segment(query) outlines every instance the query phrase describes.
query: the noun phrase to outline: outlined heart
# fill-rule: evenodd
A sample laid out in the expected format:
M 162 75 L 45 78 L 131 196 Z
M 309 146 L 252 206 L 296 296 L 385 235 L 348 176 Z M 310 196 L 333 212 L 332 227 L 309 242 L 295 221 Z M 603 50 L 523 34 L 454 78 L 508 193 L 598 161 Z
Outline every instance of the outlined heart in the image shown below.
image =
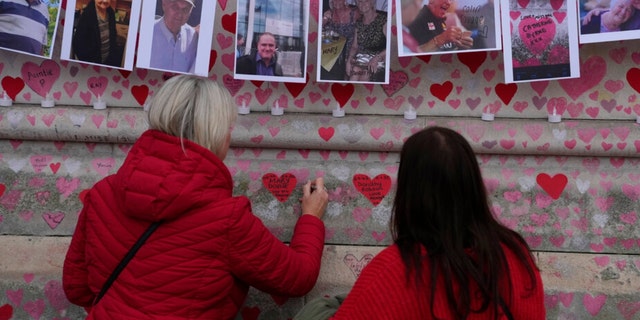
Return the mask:
M 344 84 L 338 83 L 333 83 L 331 86 L 331 92 L 333 96 L 336 100 L 339 103 L 340 107 L 344 107 L 347 102 L 352 96 L 355 90 L 354 84 L 348 83 Z
M 375 206 L 379 204 L 387 194 L 389 192 L 391 185 L 391 178 L 386 174 L 380 174 L 372 179 L 368 175 L 362 174 L 357 174 L 353 177 L 352 181 L 356 189 L 362 194 Z
M 22 78 L 26 84 L 28 86 L 35 92 L 44 98 L 48 94 L 49 94 L 55 82 L 60 77 L 60 67 L 57 62 L 50 60 L 45 60 L 39 65 L 29 61 L 23 64 L 21 71 Z
M 265 188 L 275 196 L 278 201 L 284 202 L 288 199 L 291 194 L 297 183 L 297 179 L 294 175 L 290 173 L 286 173 L 279 177 L 273 173 L 267 173 L 262 177 L 262 181 Z
M 567 184 L 568 180 L 566 175 L 562 174 L 557 174 L 552 177 L 548 174 L 544 173 L 539 173 L 536 178 L 536 181 L 545 192 L 554 199 L 558 199 L 565 188 Z
M 13 100 L 15 100 L 17 95 L 22 91 L 25 86 L 25 84 L 22 78 L 18 77 L 14 78 L 10 76 L 5 76 L 2 80 L 0 84 L 1 84 L 3 89 L 9 97 Z
M 347 265 L 357 279 L 359 277 L 362 271 L 374 257 L 374 254 L 366 254 L 362 256 L 363 257 L 359 259 L 354 255 L 350 253 L 343 258 L 343 262 Z

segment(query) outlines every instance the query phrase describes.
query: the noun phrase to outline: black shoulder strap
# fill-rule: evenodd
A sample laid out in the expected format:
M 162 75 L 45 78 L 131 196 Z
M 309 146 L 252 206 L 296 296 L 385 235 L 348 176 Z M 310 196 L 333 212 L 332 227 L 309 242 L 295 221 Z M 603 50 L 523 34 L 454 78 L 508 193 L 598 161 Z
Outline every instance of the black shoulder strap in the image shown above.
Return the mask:
M 96 305 L 101 299 L 125 267 L 134 256 L 142 245 L 143 245 L 148 238 L 157 228 L 161 224 L 161 220 L 156 222 L 152 223 L 137 241 L 129 251 L 123 258 L 104 284 L 100 292 L 96 297 L 92 305 Z
M 507 318 L 509 320 L 514 320 L 513 316 L 508 307 L 500 295 L 498 297 L 498 301 L 503 312 Z

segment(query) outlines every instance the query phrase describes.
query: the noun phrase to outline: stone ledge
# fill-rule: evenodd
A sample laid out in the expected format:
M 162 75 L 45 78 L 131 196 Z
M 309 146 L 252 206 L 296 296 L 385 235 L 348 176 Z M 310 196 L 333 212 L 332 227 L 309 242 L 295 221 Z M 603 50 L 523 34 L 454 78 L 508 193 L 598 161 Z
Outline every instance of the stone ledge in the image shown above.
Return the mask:
M 578 253 L 555 253 L 536 251 L 536 255 L 543 279 L 545 290 L 548 319 L 568 314 L 576 315 L 581 319 L 635 319 L 638 309 L 637 294 L 640 290 L 640 261 L 637 256 Z M 0 305 L 11 304 L 17 317 L 24 316 L 34 311 L 33 305 L 42 305 L 41 314 L 48 319 L 64 315 L 72 319 L 83 319 L 84 311 L 68 303 L 61 291 L 61 280 L 62 264 L 71 237 L 34 237 L 0 236 L 0 284 Z M 306 300 L 328 295 L 348 292 L 355 282 L 359 273 L 369 260 L 384 248 L 383 246 L 347 246 L 325 245 L 320 276 L 314 289 L 306 296 Z M 252 289 L 240 314 L 262 314 L 265 319 L 281 319 L 282 315 L 292 316 L 301 306 L 302 299 L 273 300 L 269 295 Z
M 326 114 L 290 113 L 279 118 L 266 113 L 255 112 L 248 115 L 239 116 L 237 124 L 232 136 L 232 146 L 246 148 L 306 149 L 397 152 L 406 138 L 416 131 L 426 126 L 438 125 L 450 127 L 462 133 L 472 144 L 476 152 L 483 154 L 631 157 L 638 157 L 640 146 L 640 132 L 635 122 L 619 120 L 569 120 L 556 124 L 549 123 L 544 119 L 512 119 L 502 118 L 487 123 L 477 118 L 421 117 L 409 123 L 400 116 L 368 115 L 349 115 L 343 118 L 334 118 Z M 110 108 L 106 110 L 96 110 L 86 107 L 63 106 L 47 109 L 32 105 L 17 105 L 7 108 L 0 108 L 0 139 L 95 142 L 126 144 L 133 143 L 146 128 L 145 112 L 139 108 Z

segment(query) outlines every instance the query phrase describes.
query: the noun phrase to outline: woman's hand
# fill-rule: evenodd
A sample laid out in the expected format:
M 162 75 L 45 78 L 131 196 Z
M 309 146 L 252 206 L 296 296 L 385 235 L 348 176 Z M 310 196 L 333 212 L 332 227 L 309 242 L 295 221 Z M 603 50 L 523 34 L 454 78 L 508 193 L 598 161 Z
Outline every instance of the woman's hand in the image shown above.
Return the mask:
M 324 184 L 323 178 L 316 178 L 313 182 L 309 181 L 303 186 L 302 210 L 302 214 L 309 214 L 317 217 L 321 219 L 325 213 L 328 202 L 328 195 L 327 190 Z
M 371 74 L 375 73 L 378 68 L 379 62 L 381 62 L 381 58 L 379 54 L 375 55 L 370 59 L 368 66 L 368 69 L 370 73 Z
M 584 16 L 582 21 L 582 25 L 587 25 L 590 21 L 593 16 L 599 16 L 601 12 L 606 11 L 605 9 L 601 8 L 597 8 L 590 11 Z

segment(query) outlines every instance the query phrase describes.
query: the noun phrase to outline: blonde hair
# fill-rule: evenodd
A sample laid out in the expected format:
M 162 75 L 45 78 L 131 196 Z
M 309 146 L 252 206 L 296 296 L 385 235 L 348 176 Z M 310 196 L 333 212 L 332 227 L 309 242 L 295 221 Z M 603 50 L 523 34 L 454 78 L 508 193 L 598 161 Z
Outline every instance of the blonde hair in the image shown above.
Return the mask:
M 194 142 L 210 150 L 219 157 L 223 153 L 226 139 L 237 117 L 235 106 L 228 91 L 213 81 L 207 78 L 188 75 L 177 75 L 166 81 L 156 94 L 151 102 L 148 113 L 149 129 L 155 129 L 174 136 Z

